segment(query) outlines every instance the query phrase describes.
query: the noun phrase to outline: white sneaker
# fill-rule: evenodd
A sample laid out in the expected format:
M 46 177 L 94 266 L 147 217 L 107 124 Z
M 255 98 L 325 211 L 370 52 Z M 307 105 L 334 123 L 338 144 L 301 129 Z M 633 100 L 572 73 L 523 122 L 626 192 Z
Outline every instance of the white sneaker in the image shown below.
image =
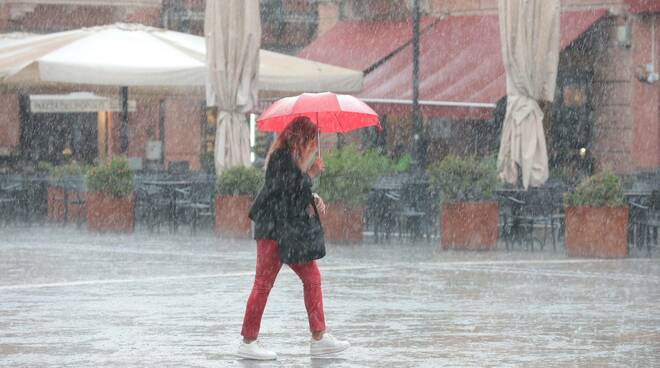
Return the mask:
M 328 354 L 336 353 L 345 350 L 350 347 L 350 343 L 346 341 L 342 341 L 338 340 L 330 334 L 325 333 L 321 340 L 316 340 L 312 338 L 310 345 L 310 353 L 312 356 Z
M 242 340 L 237 352 L 237 355 L 242 358 L 248 359 L 261 360 L 277 360 L 277 355 L 275 352 L 265 349 L 259 345 L 260 344 L 256 340 L 248 344 L 243 341 Z

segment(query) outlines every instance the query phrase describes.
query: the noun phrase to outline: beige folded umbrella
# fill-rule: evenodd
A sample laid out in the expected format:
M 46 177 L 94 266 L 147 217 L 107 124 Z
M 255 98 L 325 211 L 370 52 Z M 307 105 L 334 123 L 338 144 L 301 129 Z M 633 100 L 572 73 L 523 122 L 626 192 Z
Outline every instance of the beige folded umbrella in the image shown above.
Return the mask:
M 238 166 L 246 166 L 250 164 L 250 153 L 249 130 L 245 115 L 256 104 L 258 92 L 257 85 L 261 31 L 258 0 L 228 0 L 224 1 L 206 1 L 204 32 L 206 39 L 207 50 L 206 57 L 209 75 L 207 87 L 207 105 L 219 107 L 216 125 L 215 161 L 216 173 L 219 174 L 226 169 Z
M 516 184 L 519 170 L 521 170 L 523 188 L 542 185 L 547 179 L 549 174 L 546 144 L 543 127 L 543 113 L 537 101 L 543 100 L 552 101 L 554 96 L 559 56 L 559 38 L 560 0 L 499 0 L 499 10 L 501 49 L 507 76 L 507 107 L 498 159 L 499 176 L 503 181 Z

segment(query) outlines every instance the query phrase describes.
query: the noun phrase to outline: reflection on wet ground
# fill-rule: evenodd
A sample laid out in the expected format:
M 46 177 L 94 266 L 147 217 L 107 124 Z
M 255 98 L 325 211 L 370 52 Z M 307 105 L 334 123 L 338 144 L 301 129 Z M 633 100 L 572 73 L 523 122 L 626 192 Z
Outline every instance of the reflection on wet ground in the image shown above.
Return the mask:
M 253 242 L 198 236 L 141 233 L 121 236 L 92 235 L 72 228 L 47 227 L 43 228 L 0 228 L 0 366 L 135 367 L 153 366 L 238 367 L 520 367 L 660 367 L 660 258 L 633 258 L 621 260 L 566 259 L 560 252 L 503 252 L 479 253 L 439 251 L 434 244 L 367 244 L 360 246 L 329 246 L 327 257 L 319 262 L 323 276 L 326 316 L 331 333 L 354 344 L 348 352 L 315 360 L 307 355 L 309 338 L 300 282 L 294 273 L 284 267 L 274 287 L 264 316 L 260 341 L 280 355 L 278 362 L 238 361 L 233 354 L 238 343 L 245 302 L 251 286 L 255 255 Z

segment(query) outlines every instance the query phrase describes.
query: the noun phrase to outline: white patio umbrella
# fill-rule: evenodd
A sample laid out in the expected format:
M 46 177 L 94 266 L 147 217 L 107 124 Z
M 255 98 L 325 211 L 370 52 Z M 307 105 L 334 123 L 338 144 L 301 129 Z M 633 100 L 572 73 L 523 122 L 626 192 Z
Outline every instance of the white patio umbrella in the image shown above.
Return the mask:
M 215 162 L 216 171 L 218 175 L 226 169 L 238 166 L 248 166 L 250 162 L 250 152 L 249 131 L 245 114 L 251 110 L 257 101 L 257 80 L 261 34 L 259 4 L 257 0 L 228 0 L 222 1 L 206 1 L 204 30 L 207 47 L 206 59 L 208 64 L 207 105 L 218 107 L 218 114 L 216 123 Z
M 117 24 L 87 28 L 42 35 L 0 35 L 0 84 L 24 85 L 77 84 L 109 86 L 152 87 L 205 87 L 207 78 L 205 38 L 198 36 L 134 24 Z M 266 91 L 289 92 L 293 93 L 333 91 L 339 93 L 359 92 L 362 87 L 362 72 L 307 60 L 260 49 L 259 60 L 258 89 Z
M 559 40 L 560 0 L 499 0 L 499 10 L 501 49 L 507 77 L 507 106 L 498 159 L 499 177 L 506 182 L 516 184 L 520 168 L 522 176 L 522 182 L 525 189 L 529 186 L 541 186 L 547 179 L 549 174 L 546 144 L 542 122 L 543 113 L 537 101 L 541 100 L 552 101 L 554 97 L 559 56 Z
M 192 87 L 200 89 L 206 85 L 207 78 L 205 38 L 197 36 L 135 24 L 117 24 L 87 28 L 42 35 L 0 35 L 0 84 L 22 87 L 68 85 L 78 89 L 80 85 L 93 86 L 96 91 L 106 91 L 115 87 L 120 87 L 121 106 L 127 107 L 128 88 L 157 89 L 169 91 L 180 90 L 187 91 Z M 325 91 L 356 92 L 362 88 L 362 72 L 355 71 L 261 50 L 258 80 L 265 90 L 281 92 Z M 127 137 L 127 112 L 124 107 L 122 134 Z M 122 140 L 122 147 L 127 148 L 127 140 Z

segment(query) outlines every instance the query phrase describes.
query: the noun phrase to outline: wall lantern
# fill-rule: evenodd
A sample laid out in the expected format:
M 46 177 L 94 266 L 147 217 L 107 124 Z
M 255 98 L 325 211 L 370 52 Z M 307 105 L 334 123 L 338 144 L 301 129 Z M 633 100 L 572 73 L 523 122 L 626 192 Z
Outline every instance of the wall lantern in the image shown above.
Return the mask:
M 625 24 L 617 26 L 617 45 L 622 48 L 630 48 L 632 44 L 632 32 L 630 24 L 626 22 Z

